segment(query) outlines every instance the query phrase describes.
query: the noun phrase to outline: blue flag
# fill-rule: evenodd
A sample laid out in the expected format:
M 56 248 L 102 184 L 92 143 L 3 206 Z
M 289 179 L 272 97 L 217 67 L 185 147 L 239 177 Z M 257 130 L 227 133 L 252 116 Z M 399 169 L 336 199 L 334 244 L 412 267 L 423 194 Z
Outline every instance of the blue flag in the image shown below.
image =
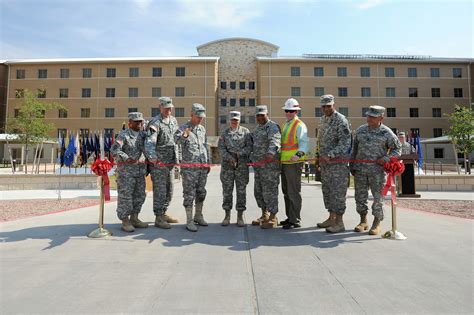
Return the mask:
M 421 148 L 420 137 L 418 133 L 416 136 L 416 141 L 417 147 L 416 145 L 418 156 L 418 168 L 420 168 L 422 167 L 423 159 L 422 150 Z
M 69 144 L 66 150 L 64 157 L 64 166 L 65 164 L 68 168 L 69 167 L 73 164 L 74 160 L 74 158 L 77 149 L 75 145 L 75 139 L 74 135 L 71 135 L 70 137 Z

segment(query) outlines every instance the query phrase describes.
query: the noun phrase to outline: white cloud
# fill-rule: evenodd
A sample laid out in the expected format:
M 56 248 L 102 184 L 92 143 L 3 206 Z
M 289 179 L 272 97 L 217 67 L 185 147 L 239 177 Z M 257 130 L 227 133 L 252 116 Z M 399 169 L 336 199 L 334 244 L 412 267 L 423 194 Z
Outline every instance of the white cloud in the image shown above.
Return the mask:
M 149 7 L 151 4 L 153 0 L 132 0 L 132 1 L 140 11 L 146 11 Z
M 382 4 L 383 2 L 383 0 L 368 0 L 364 1 L 361 1 L 355 4 L 354 6 L 359 9 L 364 10 L 369 9 Z

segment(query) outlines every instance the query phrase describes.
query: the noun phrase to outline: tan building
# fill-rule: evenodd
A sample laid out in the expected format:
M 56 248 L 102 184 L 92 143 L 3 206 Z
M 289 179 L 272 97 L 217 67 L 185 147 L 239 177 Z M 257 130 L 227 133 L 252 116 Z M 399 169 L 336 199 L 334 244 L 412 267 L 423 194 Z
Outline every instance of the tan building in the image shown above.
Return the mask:
M 227 117 L 230 110 L 242 111 L 242 123 L 251 129 L 255 127 L 254 106 L 258 104 L 268 104 L 271 118 L 282 124 L 284 119 L 282 107 L 285 100 L 290 97 L 297 98 L 303 107 L 302 118 L 308 126 L 310 138 L 316 138 L 320 115 L 319 96 L 323 94 L 333 94 L 336 98 L 336 108 L 349 119 L 354 129 L 365 123 L 364 111 L 371 105 L 378 104 L 388 108 L 385 123 L 394 130 L 418 132 L 423 139 L 442 136 L 450 126 L 444 115 L 453 111 L 454 105 L 471 106 L 474 89 L 472 81 L 473 59 L 439 58 L 419 56 L 357 55 L 319 55 L 309 54 L 298 57 L 277 57 L 278 46 L 262 41 L 242 37 L 213 41 L 197 47 L 198 56 L 194 57 L 21 60 L 4 62 L 8 67 L 8 88 L 7 117 L 13 117 L 22 100 L 15 96 L 23 89 L 43 92 L 46 101 L 61 103 L 68 109 L 67 113 L 53 109 L 46 113 L 46 120 L 54 123 L 58 130 L 52 136 L 67 129 L 72 130 L 117 132 L 126 120 L 127 112 L 137 110 L 143 112 L 147 118 L 153 116 L 158 112 L 157 96 L 172 96 L 176 107 L 174 114 L 181 124 L 188 118 L 191 104 L 198 101 L 207 107 L 206 126 L 210 136 L 218 136 L 219 131 L 228 126 Z M 451 145 L 434 148 L 427 156 L 447 162 L 453 162 Z

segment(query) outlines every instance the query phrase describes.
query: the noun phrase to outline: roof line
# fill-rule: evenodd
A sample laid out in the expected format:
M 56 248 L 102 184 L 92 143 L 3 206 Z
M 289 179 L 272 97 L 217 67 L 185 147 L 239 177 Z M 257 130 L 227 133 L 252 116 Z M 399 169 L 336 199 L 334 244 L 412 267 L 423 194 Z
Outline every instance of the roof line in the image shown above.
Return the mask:
M 169 61 L 218 61 L 220 57 L 212 57 L 192 56 L 187 57 L 126 57 L 104 58 L 62 58 L 40 59 L 18 59 L 6 60 L 2 63 L 7 64 L 18 64 L 41 63 L 79 63 L 88 62 L 92 63 L 109 62 L 138 62 Z
M 206 46 L 216 43 L 220 42 L 229 41 L 235 41 L 240 40 L 251 41 L 261 43 L 272 47 L 277 50 L 279 49 L 279 46 L 273 44 L 265 41 L 256 39 L 240 37 L 229 37 L 231 38 L 227 38 L 211 41 L 206 43 L 198 46 L 195 48 L 198 50 L 203 47 Z

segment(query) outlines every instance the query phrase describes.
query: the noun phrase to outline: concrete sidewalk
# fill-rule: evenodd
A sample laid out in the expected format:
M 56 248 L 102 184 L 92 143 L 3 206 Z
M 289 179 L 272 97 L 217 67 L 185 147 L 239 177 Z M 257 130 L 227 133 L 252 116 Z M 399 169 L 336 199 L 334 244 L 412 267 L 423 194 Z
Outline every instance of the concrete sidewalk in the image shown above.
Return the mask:
M 209 176 L 205 215 L 210 225 L 194 233 L 185 231 L 181 184 L 177 184 L 170 210 L 181 222 L 168 231 L 152 227 L 129 234 L 122 232 L 115 214 L 116 203 L 106 203 L 105 226 L 115 234 L 108 239 L 90 239 L 85 236 L 97 226 L 98 206 L 49 215 L 0 223 L 0 280 L 0 314 L 36 313 L 41 314 L 78 313 L 87 314 L 122 313 L 279 314 L 381 314 L 419 313 L 442 314 L 471 314 L 473 309 L 473 220 L 399 209 L 399 230 L 409 238 L 405 241 L 393 241 L 351 231 L 358 221 L 353 197 L 348 197 L 345 221 L 348 232 L 332 235 L 315 228 L 315 223 L 325 219 L 320 185 L 303 185 L 303 227 L 295 230 L 263 230 L 258 227 L 219 226 L 223 217 L 221 191 L 218 171 L 213 169 Z M 248 188 L 248 210 L 245 216 L 247 224 L 259 214 L 253 195 L 253 175 Z M 152 199 L 148 196 L 140 218 L 153 222 Z M 383 231 L 390 229 L 390 213 L 383 224 Z M 284 212 L 283 198 L 280 194 L 280 213 Z M 232 223 L 237 218 L 233 211 Z

